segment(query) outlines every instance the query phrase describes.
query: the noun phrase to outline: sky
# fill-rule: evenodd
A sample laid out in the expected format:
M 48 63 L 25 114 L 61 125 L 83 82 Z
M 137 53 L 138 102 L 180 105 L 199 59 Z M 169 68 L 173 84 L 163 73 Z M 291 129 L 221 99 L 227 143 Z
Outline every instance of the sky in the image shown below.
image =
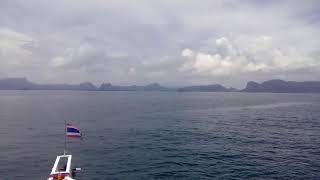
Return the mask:
M 143 85 L 156 82 L 168 86 L 174 86 L 208 84 L 220 83 L 226 86 L 239 88 L 244 87 L 247 81 L 263 81 L 273 79 L 293 80 L 297 81 L 320 80 L 320 0 L 308 0 L 304 1 L 296 0 L 223 0 L 135 0 L 24 0 L 0 0 L 0 78 L 13 77 L 26 77 L 32 81 L 42 83 L 77 83 L 89 81 L 98 84 L 105 82 L 120 85 Z

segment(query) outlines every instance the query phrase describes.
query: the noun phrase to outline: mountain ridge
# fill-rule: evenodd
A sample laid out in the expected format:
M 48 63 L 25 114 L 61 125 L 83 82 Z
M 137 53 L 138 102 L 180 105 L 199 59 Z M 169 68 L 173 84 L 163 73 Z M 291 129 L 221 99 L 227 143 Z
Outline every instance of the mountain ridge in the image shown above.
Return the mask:
M 278 79 L 272 79 L 274 80 L 265 81 L 261 83 L 258 83 L 253 81 L 249 81 L 246 86 L 242 91 L 243 92 L 261 92 L 282 93 L 320 93 L 320 81 L 304 81 L 300 82 L 294 81 L 286 81 Z
M 162 86 L 157 83 L 152 83 L 144 86 L 140 85 L 131 85 L 125 86 L 113 85 L 110 83 L 103 83 L 98 87 L 90 82 L 85 82 L 78 84 L 43 84 L 35 83 L 30 81 L 26 78 L 4 78 L 0 80 L 0 90 L 71 90 L 78 91 L 76 90 L 85 91 L 167 91 L 190 92 L 237 92 L 260 93 L 264 92 L 271 93 L 320 93 L 320 81 L 305 81 L 301 82 L 293 81 L 286 81 L 278 79 L 274 79 L 266 81 L 260 83 L 253 81 L 249 81 L 244 89 L 240 90 L 233 88 L 228 88 L 220 84 L 199 85 L 191 86 L 186 86 L 178 88 L 171 88 Z

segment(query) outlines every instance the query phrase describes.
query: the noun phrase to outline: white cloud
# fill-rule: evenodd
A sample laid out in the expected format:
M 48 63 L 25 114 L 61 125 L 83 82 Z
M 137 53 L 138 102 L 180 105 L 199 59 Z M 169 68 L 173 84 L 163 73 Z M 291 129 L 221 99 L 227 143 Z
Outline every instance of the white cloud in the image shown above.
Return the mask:
M 78 65 L 76 66 L 82 65 L 90 67 L 91 66 L 95 66 L 98 60 L 99 61 L 105 59 L 106 55 L 105 49 L 90 45 L 89 43 L 84 43 L 77 46 L 70 48 L 66 48 L 60 55 L 53 58 L 51 60 L 49 64 L 50 65 L 54 67 L 73 66 Z M 93 62 L 93 64 L 90 63 Z
M 57 67 L 65 65 L 67 63 L 65 58 L 59 56 L 54 58 L 53 58 L 50 64 L 51 65 L 55 67 Z
M 183 57 L 193 57 L 194 56 L 194 52 L 192 50 L 188 49 L 184 49 L 181 54 Z
M 200 51 L 192 58 L 185 55 L 185 52 L 193 52 L 192 50 L 186 49 L 182 51 L 182 56 L 187 58 L 185 63 L 180 67 L 180 71 L 191 72 L 196 75 L 221 76 L 226 76 L 235 75 L 240 76 L 241 74 L 267 72 L 271 74 L 280 71 L 284 72 L 302 69 L 319 67 L 320 63 L 309 54 L 302 54 L 300 50 L 290 47 L 285 48 L 276 46 L 272 41 L 272 37 L 266 36 L 257 37 L 247 38 L 244 42 L 243 39 L 232 42 L 228 38 L 224 37 L 216 39 L 216 46 L 212 48 L 217 50 L 212 54 Z
M 22 60 L 31 55 L 32 55 L 32 52 L 23 47 L 25 46 L 24 45 L 30 44 L 35 40 L 29 36 L 15 31 L 7 28 L 0 28 L 0 55 L 1 63 L 13 64 L 17 64 L 21 63 L 21 59 Z
M 134 67 L 130 67 L 128 71 L 128 74 L 131 75 L 135 75 L 136 73 L 136 71 Z

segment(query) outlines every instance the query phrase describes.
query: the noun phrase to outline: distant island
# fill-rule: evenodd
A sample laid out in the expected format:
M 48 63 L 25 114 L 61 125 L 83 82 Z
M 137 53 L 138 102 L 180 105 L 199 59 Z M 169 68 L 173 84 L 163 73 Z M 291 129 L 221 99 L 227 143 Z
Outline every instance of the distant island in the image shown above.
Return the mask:
M 169 91 L 174 89 L 172 89 L 161 86 L 157 83 L 153 83 L 145 86 L 139 86 L 135 85 L 129 86 L 115 86 L 110 83 L 104 83 L 96 90 L 103 91 Z
M 157 83 L 155 83 L 144 86 L 138 86 L 134 85 L 130 86 L 115 86 L 110 83 L 104 83 L 99 87 L 97 87 L 93 84 L 89 82 L 86 82 L 78 84 L 40 84 L 32 82 L 25 78 L 7 78 L 3 79 L 0 79 L 0 90 L 70 90 L 91 91 L 166 91 L 175 90 L 161 86 Z
M 168 91 L 191 92 L 245 92 L 256 93 L 260 92 L 277 93 L 320 93 L 320 81 L 308 81 L 302 82 L 277 80 L 271 80 L 260 83 L 249 81 L 244 89 L 240 90 L 233 88 L 227 88 L 222 85 L 218 84 L 205 85 L 193 86 L 189 86 L 178 88 L 171 88 L 162 86 L 158 83 L 154 83 L 144 86 L 133 85 L 127 86 L 116 86 L 109 83 L 104 83 L 97 87 L 93 84 L 89 82 L 86 82 L 78 84 L 40 84 L 32 82 L 25 78 L 5 78 L 0 80 L 0 90 L 62 90 L 85 91 Z
M 181 88 L 179 88 L 176 90 L 183 92 L 191 92 L 189 91 L 198 92 L 234 92 L 238 91 L 237 89 L 233 88 L 227 88 L 219 84 L 214 84 L 212 85 L 207 85 L 193 86 L 189 86 Z
M 277 80 L 271 80 L 260 83 L 255 82 L 251 81 L 247 83 L 246 88 L 241 91 L 243 92 L 260 92 L 281 93 L 320 93 L 320 81 L 308 81 L 302 82 L 290 81 L 286 81 L 275 79 Z

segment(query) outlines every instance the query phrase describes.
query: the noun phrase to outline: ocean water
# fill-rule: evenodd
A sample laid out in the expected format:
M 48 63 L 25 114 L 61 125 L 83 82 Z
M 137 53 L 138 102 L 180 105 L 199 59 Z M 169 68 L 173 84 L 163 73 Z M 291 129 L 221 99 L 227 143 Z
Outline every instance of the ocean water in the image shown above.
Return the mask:
M 83 140 L 68 140 L 68 150 L 73 154 L 73 166 L 82 168 L 82 172 L 78 173 L 77 180 L 167 179 L 320 179 L 320 94 L 282 94 L 254 93 L 208 93 L 150 92 L 92 92 L 70 91 L 0 91 L 0 180 L 25 180 L 46 179 L 51 170 L 56 156 L 63 153 L 64 135 L 64 128 L 63 124 L 65 120 L 79 127 L 82 131 L 84 136 Z

